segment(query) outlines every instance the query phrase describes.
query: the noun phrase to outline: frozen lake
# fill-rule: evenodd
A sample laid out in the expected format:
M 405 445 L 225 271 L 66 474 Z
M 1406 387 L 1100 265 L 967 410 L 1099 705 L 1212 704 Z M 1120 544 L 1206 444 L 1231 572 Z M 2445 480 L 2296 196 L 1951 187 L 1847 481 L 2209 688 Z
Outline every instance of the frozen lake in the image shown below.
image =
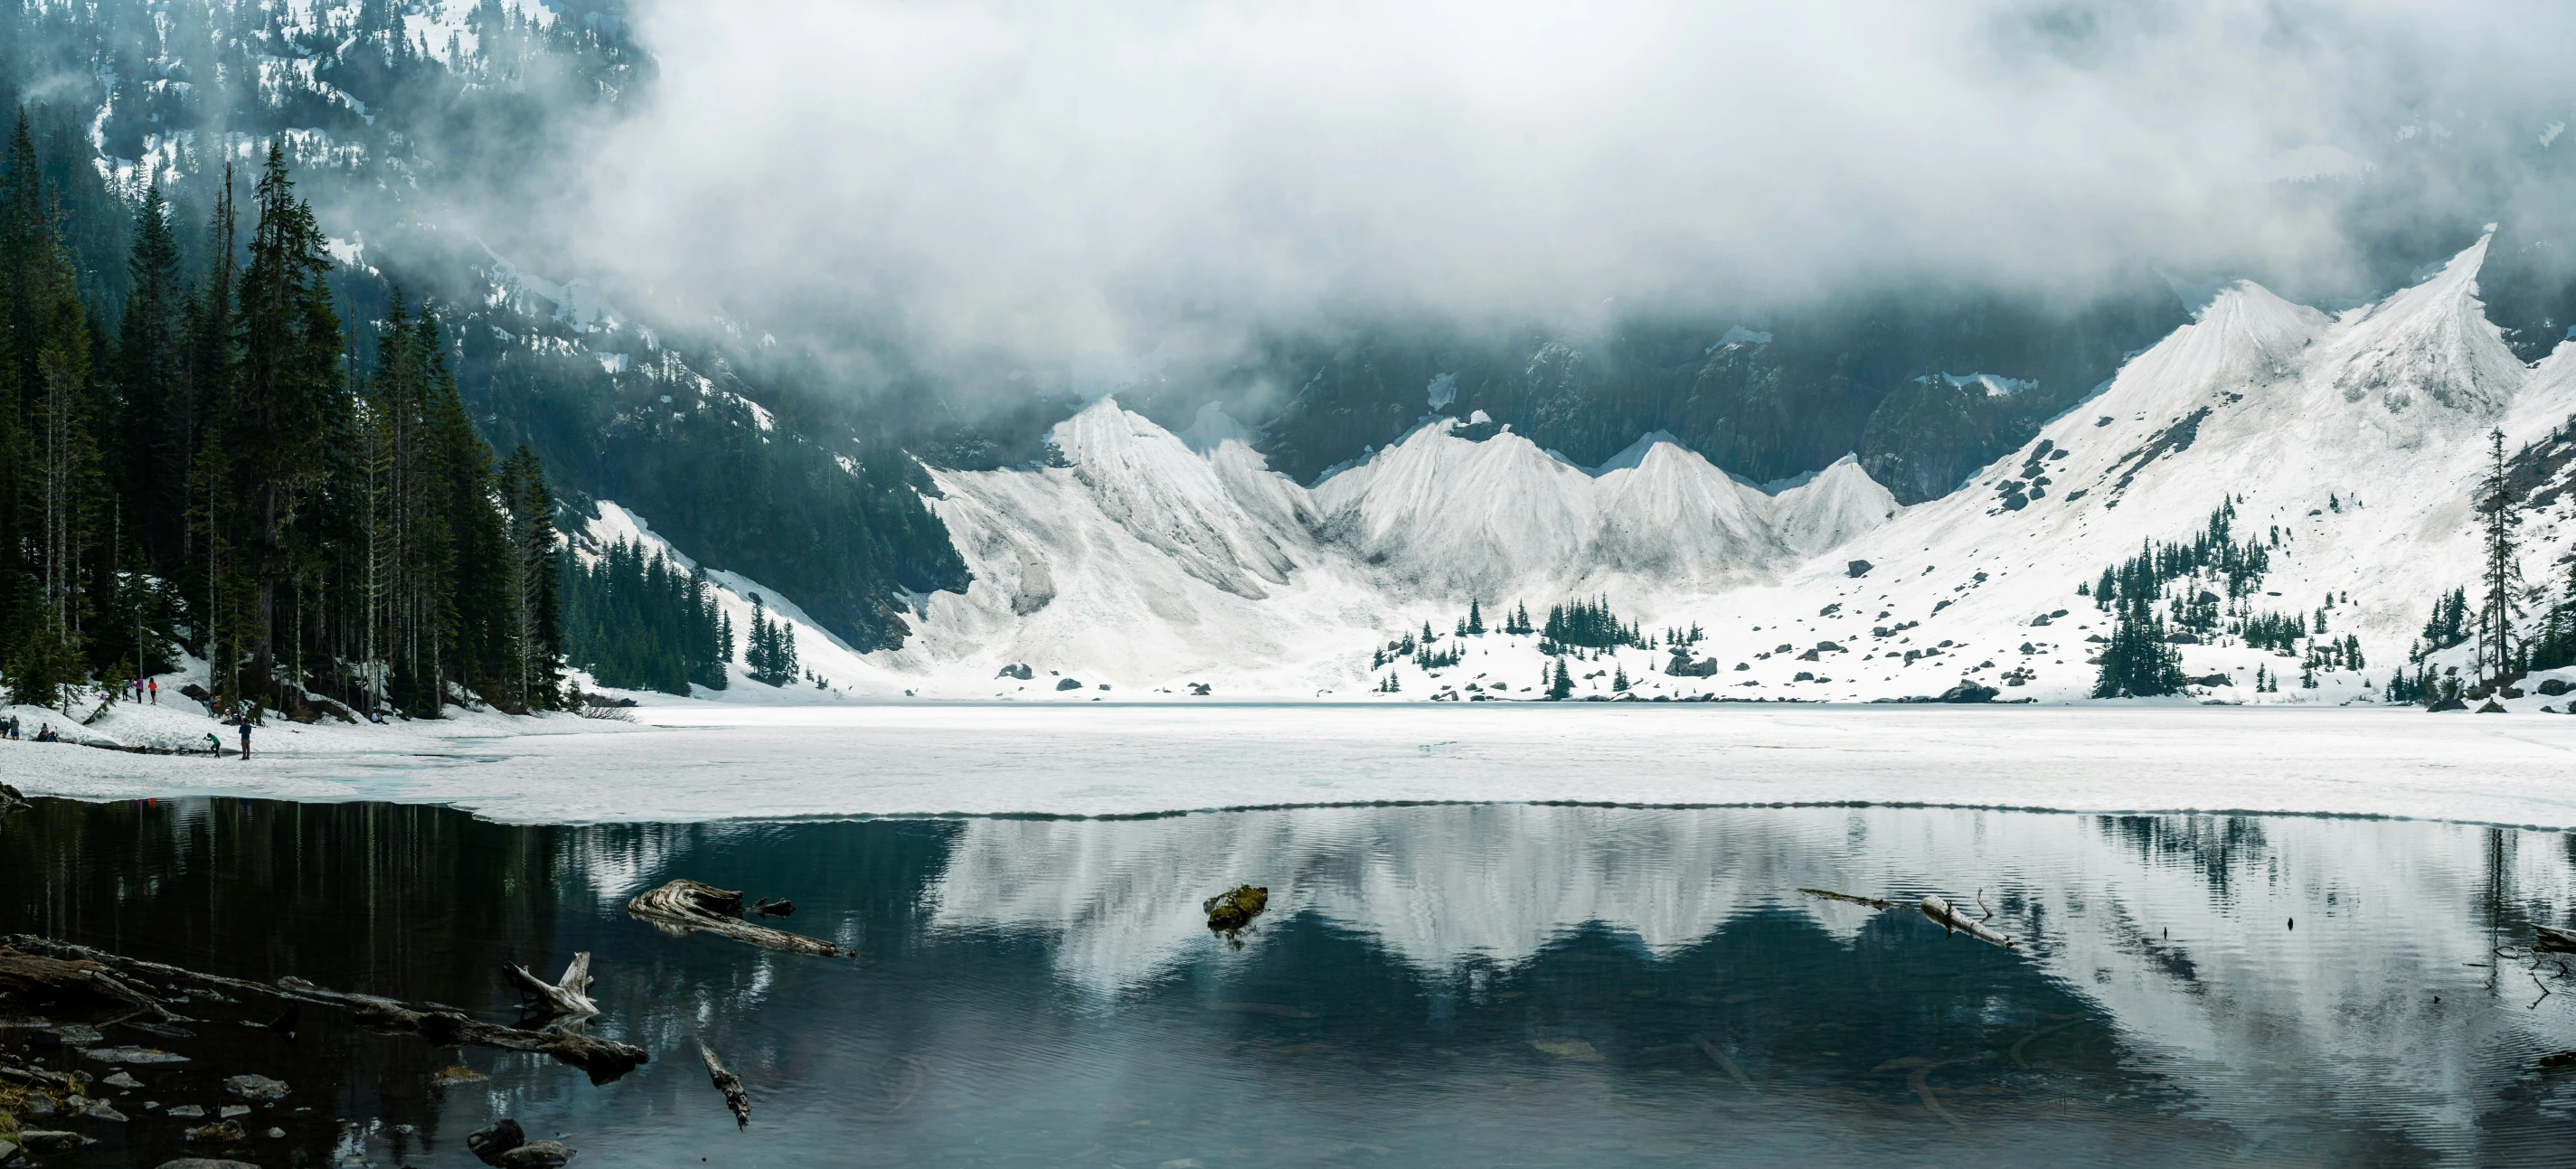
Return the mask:
M 2429 714 L 2415 708 L 2249 708 L 2176 705 L 2030 707 L 1602 704 L 1208 705 L 851 704 L 771 707 L 694 703 L 640 708 L 636 724 L 484 717 L 395 728 L 279 728 L 263 731 L 253 760 L 137 755 L 56 745 L 0 742 L 0 773 L 29 792 L 99 800 L 199 793 L 436 803 L 521 823 L 942 814 L 1132 815 L 1203 809 L 1412 801 L 1569 801 L 1710 806 L 1865 802 L 2121 812 L 2236 811 L 2394 816 L 2557 828 L 2576 827 L 2576 716 Z

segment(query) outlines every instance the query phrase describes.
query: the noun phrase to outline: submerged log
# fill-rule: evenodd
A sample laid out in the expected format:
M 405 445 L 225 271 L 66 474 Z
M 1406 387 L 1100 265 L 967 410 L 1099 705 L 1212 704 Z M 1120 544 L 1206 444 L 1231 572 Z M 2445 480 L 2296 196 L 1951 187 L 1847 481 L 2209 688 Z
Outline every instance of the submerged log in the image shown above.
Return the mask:
M 600 1014 L 597 1004 L 586 994 L 592 983 L 589 952 L 577 952 L 557 982 L 548 984 L 521 966 L 513 964 L 504 966 L 504 972 L 522 991 L 531 1005 L 545 1015 L 587 1017 Z
M 740 892 L 723 890 L 691 880 L 677 879 L 632 899 L 628 912 L 650 922 L 667 934 L 681 937 L 693 932 L 709 932 L 766 948 L 823 956 L 838 956 L 846 953 L 828 942 L 741 920 L 746 907 Z
M 1245 884 L 1206 900 L 1203 904 L 1209 930 L 1229 933 L 1243 928 L 1266 910 L 1267 888 Z
M 1920 904 L 1921 910 L 1926 917 L 1952 932 L 1963 932 L 1976 939 L 2008 948 L 2015 948 L 2016 942 L 1985 925 L 1982 920 L 1968 917 L 1939 895 L 1925 895 Z
M 350 1009 L 359 1024 L 381 1031 L 420 1034 L 435 1044 L 462 1044 L 545 1054 L 587 1071 L 594 1083 L 610 1082 L 650 1059 L 641 1048 L 580 1033 L 557 1030 L 534 1031 L 479 1022 L 458 1009 L 432 1003 L 414 1004 L 388 998 L 332 990 L 289 975 L 272 985 L 208 974 L 29 935 L 0 936 L 0 947 L 104 967 L 125 983 L 149 986 L 156 981 L 286 1000 L 291 1004 L 317 1004 Z
M 723 1094 L 728 1108 L 736 1116 L 738 1129 L 747 1126 L 750 1104 L 745 1088 L 739 1077 L 728 1069 L 709 1047 L 700 1041 L 699 1049 L 713 1085 Z
M 2536 950 L 2566 953 L 2576 953 L 2576 933 L 2534 924 Z

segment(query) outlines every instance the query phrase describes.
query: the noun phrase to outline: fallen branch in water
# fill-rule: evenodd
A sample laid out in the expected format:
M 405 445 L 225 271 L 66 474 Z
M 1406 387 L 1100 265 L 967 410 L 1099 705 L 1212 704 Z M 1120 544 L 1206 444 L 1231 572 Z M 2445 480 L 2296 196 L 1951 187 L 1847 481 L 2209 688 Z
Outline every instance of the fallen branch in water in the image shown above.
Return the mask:
M 576 952 L 558 982 L 548 984 L 524 968 L 514 964 L 504 966 L 504 973 L 520 988 L 530 1004 L 542 1014 L 552 1016 L 590 1017 L 600 1013 L 596 1004 L 586 993 L 594 981 L 590 973 L 590 952 Z
M 377 1030 L 418 1034 L 439 1045 L 462 1044 L 545 1054 L 585 1070 L 596 1084 L 615 1080 L 650 1059 L 644 1049 L 589 1035 L 560 1030 L 532 1031 L 481 1022 L 454 1008 L 436 1004 L 411 1004 L 383 997 L 336 991 L 288 975 L 272 985 L 208 974 L 30 935 L 0 936 L 0 948 L 32 953 L 72 963 L 90 963 L 112 972 L 129 990 L 140 987 L 168 993 L 157 982 L 283 999 L 292 1004 L 315 1004 L 349 1008 L 360 1024 Z M 154 998 L 140 996 L 165 1019 L 173 1017 Z
M 1733 1060 L 1720 1049 L 1705 1035 L 1696 1033 L 1690 1036 L 1690 1042 L 1719 1065 L 1726 1073 L 1749 1091 L 1759 1092 L 1754 1083 Z
M 1809 888 L 1799 888 L 1797 892 L 1830 900 L 1862 905 L 1884 910 L 1897 908 L 1897 903 L 1887 900 L 1857 896 L 1823 889 Z
M 32 804 L 24 798 L 23 793 L 14 787 L 4 782 L 0 782 L 0 816 L 32 808 Z
M 728 1108 L 736 1116 L 738 1129 L 747 1126 L 750 1109 L 747 1093 L 741 1079 L 728 1069 L 709 1047 L 701 1041 L 699 1045 L 702 1060 L 709 1073 L 712 1084 L 723 1094 Z
M 647 920 L 667 934 L 681 937 L 693 932 L 709 932 L 766 948 L 823 956 L 838 956 L 846 953 L 828 942 L 741 920 L 746 907 L 740 892 L 723 890 L 691 880 L 677 879 L 632 899 L 628 912 Z
M 2016 942 L 1987 926 L 1980 920 L 1968 918 L 1946 900 L 1937 895 L 1926 895 L 1919 905 L 1925 916 L 1949 931 L 1966 933 L 1973 938 L 2007 948 L 2015 948 Z

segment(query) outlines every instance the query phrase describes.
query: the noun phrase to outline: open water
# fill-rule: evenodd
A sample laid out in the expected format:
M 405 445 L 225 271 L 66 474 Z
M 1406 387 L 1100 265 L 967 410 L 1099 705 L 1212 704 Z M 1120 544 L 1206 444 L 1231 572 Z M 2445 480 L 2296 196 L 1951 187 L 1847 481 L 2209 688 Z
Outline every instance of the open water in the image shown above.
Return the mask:
M 1132 820 L 940 819 L 521 827 L 420 806 L 192 799 L 103 805 L 50 800 L 0 823 L 0 926 L 251 980 L 291 975 L 343 990 L 454 1004 L 501 1023 L 515 1017 L 500 965 L 523 962 L 551 978 L 577 950 L 594 954 L 598 1032 L 649 1048 L 652 1062 L 604 1086 L 547 1059 L 370 1034 L 334 1011 L 196 1002 L 178 1029 L 0 1027 L 0 1045 L 99 1077 L 121 1068 L 142 1086 L 102 1095 L 128 1119 L 24 1117 L 98 1142 L 38 1164 L 149 1165 L 193 1151 L 268 1166 L 467 1166 L 463 1136 L 503 1115 L 582 1150 L 577 1166 L 925 1165 L 1199 1167 L 1298 1165 L 2562 1165 L 2576 1142 L 2575 980 L 2530 947 L 2530 924 L 2576 925 L 2576 846 L 2567 835 L 2426 822 L 2285 817 L 2107 816 L 1917 808 L 1642 809 L 1571 806 L 1384 806 L 1219 813 Z M 836 942 L 856 957 L 791 956 L 712 936 L 671 937 L 626 914 L 627 899 L 675 876 L 795 901 L 784 927 Z M 228 1104 L 218 1081 L 245 1072 L 287 1080 L 292 1094 L 243 1118 L 252 1138 L 227 1150 L 188 1148 L 170 1106 Z M 1270 909 L 1244 933 L 1211 934 L 1199 902 L 1239 881 L 1268 887 Z M 2009 949 L 1945 931 L 1911 906 L 1926 893 L 1959 901 L 2015 942 Z M 753 1119 L 739 1131 L 696 1058 L 704 1041 L 750 1085 Z M 167 1050 L 185 1062 L 112 1062 L 117 1047 Z M 1893 910 L 1825 899 L 1802 888 L 1894 900 Z

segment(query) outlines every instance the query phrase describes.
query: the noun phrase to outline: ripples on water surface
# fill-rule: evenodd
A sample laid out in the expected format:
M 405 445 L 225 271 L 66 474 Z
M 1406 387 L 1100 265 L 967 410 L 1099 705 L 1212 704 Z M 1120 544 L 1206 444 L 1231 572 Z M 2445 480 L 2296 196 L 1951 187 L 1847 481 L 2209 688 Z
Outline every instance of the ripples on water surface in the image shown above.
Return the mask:
M 2527 941 L 2527 921 L 2568 924 L 2576 854 L 2567 835 L 2412 822 L 2194 816 L 2117 817 L 1932 809 L 1647 810 L 1532 806 L 1307 809 L 1117 821 L 948 820 L 524 828 L 417 807 L 198 800 L 145 805 L 40 804 L 0 829 L 0 925 L 253 979 L 295 974 L 329 986 L 502 1011 L 502 961 L 558 971 L 574 950 L 594 951 L 604 1033 L 648 1047 L 654 1062 L 607 1087 L 546 1060 L 307 1025 L 295 1042 L 257 1029 L 151 1041 L 200 1055 L 192 1064 L 132 1069 L 147 1086 L 118 1100 L 215 1103 L 214 1077 L 262 1071 L 296 1086 L 265 1164 L 472 1165 L 462 1135 L 504 1113 L 606 1165 L 1589 1165 L 1641 1163 L 2280 1165 L 2567 1164 L 2576 1145 L 2576 1074 L 2540 1062 L 2576 1044 L 2576 992 L 2550 995 L 2493 947 Z M 778 955 L 712 937 L 666 938 L 622 912 L 631 895 L 679 875 L 796 901 L 791 927 L 855 949 L 856 961 Z M 2017 951 L 1950 936 L 1922 917 L 1801 896 L 1803 886 L 1898 898 L 1983 896 Z M 129 1123 L 95 1125 L 87 1164 L 147 1163 L 176 1152 L 179 1123 L 129 1107 Z M 1199 900 L 1241 880 L 1270 887 L 1271 909 L 1237 947 L 1205 930 Z M 738 1134 L 693 1054 L 703 1037 L 749 1081 L 756 1112 Z M 458 1063 L 484 1079 L 432 1080 Z

